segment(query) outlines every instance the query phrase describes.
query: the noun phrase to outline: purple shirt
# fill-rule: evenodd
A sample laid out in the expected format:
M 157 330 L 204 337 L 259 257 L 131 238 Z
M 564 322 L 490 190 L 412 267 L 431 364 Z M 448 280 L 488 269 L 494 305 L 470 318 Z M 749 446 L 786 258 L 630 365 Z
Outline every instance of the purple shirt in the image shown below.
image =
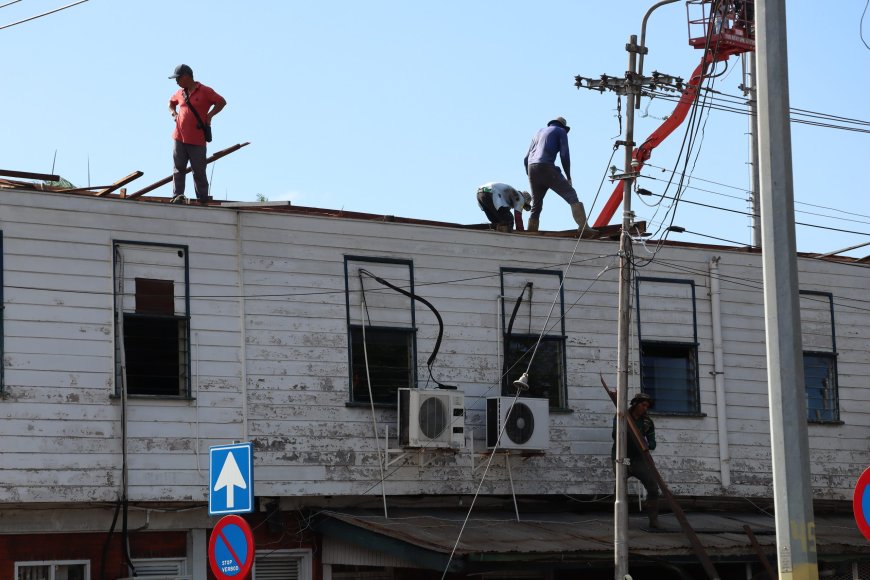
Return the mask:
M 532 140 L 527 154 L 524 160 L 524 165 L 528 174 L 528 164 L 543 163 L 555 165 L 556 155 L 560 156 L 561 164 L 567 178 L 570 179 L 570 155 L 567 136 L 567 132 L 561 127 L 555 124 L 539 130 Z

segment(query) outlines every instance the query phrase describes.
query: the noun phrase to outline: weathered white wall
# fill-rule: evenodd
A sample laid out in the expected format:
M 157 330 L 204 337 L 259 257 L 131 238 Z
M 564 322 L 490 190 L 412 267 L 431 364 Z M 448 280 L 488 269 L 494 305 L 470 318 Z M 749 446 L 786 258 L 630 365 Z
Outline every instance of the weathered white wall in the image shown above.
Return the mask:
M 130 498 L 138 500 L 205 499 L 208 446 L 246 438 L 255 442 L 256 494 L 267 496 L 381 495 L 378 458 L 368 406 L 348 406 L 349 395 L 344 255 L 412 259 L 416 292 L 437 306 L 445 322 L 444 338 L 434 370 L 437 379 L 465 390 L 468 428 L 475 428 L 476 450 L 483 451 L 484 398 L 499 394 L 499 267 L 564 269 L 576 241 L 419 225 L 97 199 L 54 194 L 4 192 L 0 205 L 0 227 L 4 235 L 6 400 L 0 401 L 0 501 L 114 500 L 120 485 L 120 405 L 114 394 L 114 342 L 111 240 L 181 243 L 189 246 L 194 401 L 130 399 Z M 640 275 L 694 280 L 696 284 L 702 417 L 655 416 L 660 439 L 655 459 L 676 493 L 698 495 L 770 496 L 768 417 L 760 256 L 709 249 L 665 247 Z M 610 457 L 612 405 L 599 384 L 599 373 L 615 385 L 617 277 L 614 241 L 582 241 L 565 283 L 569 412 L 551 415 L 550 449 L 546 455 L 512 460 L 511 467 L 517 493 L 552 494 L 611 493 Z M 834 292 L 837 331 L 841 425 L 810 425 L 814 483 L 818 497 L 849 498 L 857 475 L 870 463 L 868 447 L 870 312 L 867 302 L 868 268 L 801 259 L 801 289 Z M 473 493 L 483 470 L 472 471 L 470 453 L 439 455 L 426 467 L 400 461 L 385 471 L 388 494 Z M 721 488 L 713 368 L 708 261 L 721 255 L 723 343 L 732 486 Z M 426 362 L 438 332 L 434 318 L 425 307 L 416 306 L 419 386 L 426 387 Z M 497 458 L 488 474 L 483 493 L 510 493 L 504 458 Z M 554 295 L 539 283 L 532 306 L 532 331 L 539 331 Z M 663 304 L 646 319 L 680 326 L 686 313 Z M 385 425 L 395 435 L 395 409 L 375 410 L 382 440 Z M 513 274 L 505 305 L 508 315 L 522 281 Z M 637 390 L 637 339 L 633 335 L 632 392 Z M 516 324 L 529 331 L 528 308 L 524 303 Z M 359 292 L 351 291 L 352 315 L 359 315 Z

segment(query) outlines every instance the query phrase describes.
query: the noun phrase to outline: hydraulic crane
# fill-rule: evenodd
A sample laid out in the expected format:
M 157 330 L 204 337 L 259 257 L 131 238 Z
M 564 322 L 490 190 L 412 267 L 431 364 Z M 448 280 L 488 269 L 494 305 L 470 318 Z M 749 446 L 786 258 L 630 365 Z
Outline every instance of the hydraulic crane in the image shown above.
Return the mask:
M 697 98 L 702 83 L 711 64 L 724 61 L 734 56 L 755 50 L 753 0 L 690 0 L 686 3 L 690 45 L 704 51 L 703 57 L 683 89 L 679 100 L 672 114 L 644 141 L 633 152 L 633 158 L 637 163 L 635 171 L 640 171 L 646 161 L 650 159 L 653 150 L 681 125 Z M 610 197 L 595 222 L 593 227 L 598 228 L 608 225 L 622 201 L 623 183 L 618 181 Z

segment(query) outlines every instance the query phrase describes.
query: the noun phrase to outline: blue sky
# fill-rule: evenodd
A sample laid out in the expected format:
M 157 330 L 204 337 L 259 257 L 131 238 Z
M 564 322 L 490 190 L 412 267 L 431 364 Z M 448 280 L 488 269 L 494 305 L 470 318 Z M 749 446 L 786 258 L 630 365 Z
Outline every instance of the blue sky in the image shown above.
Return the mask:
M 65 11 L 0 31 L 3 60 L 1 167 L 48 173 L 57 150 L 56 172 L 79 186 L 92 185 L 108 184 L 137 169 L 146 173 L 130 190 L 170 175 L 172 120 L 165 106 L 176 85 L 167 77 L 181 61 L 193 66 L 197 79 L 219 91 L 230 104 L 215 120 L 212 152 L 245 140 L 252 144 L 215 164 L 211 191 L 217 199 L 254 200 L 257 194 L 297 204 L 462 223 L 485 222 L 474 198 L 478 184 L 497 180 L 527 189 L 522 160 L 534 131 L 559 114 L 570 121 L 574 185 L 588 209 L 596 193 L 619 132 L 615 95 L 575 89 L 573 76 L 622 75 L 628 66 L 624 46 L 630 34 L 639 34 L 641 18 L 653 0 L 557 0 L 544 4 L 504 0 L 239 1 L 219 0 L 93 0 Z M 859 36 L 859 22 L 867 0 L 840 0 L 828 3 L 788 2 L 789 66 L 791 107 L 868 120 L 870 53 Z M 796 209 L 834 217 L 797 213 L 797 221 L 870 233 L 870 188 L 862 171 L 869 134 L 792 124 Z M 719 184 L 697 181 L 684 193 L 684 199 L 744 211 L 746 202 L 717 194 L 745 196 L 739 189 L 748 187 L 747 117 L 714 110 L 707 117 L 692 176 Z M 679 2 L 659 9 L 649 21 L 645 70 L 688 77 L 702 55 L 687 44 L 686 5 Z M 674 223 L 689 230 L 744 243 L 750 241 L 749 219 L 738 214 L 680 203 Z M 825 252 L 869 241 L 870 236 L 797 227 L 799 250 Z M 70 0 L 24 0 L 0 10 L 1 25 L 67 4 Z M 637 123 L 638 140 L 650 133 L 673 108 L 673 103 L 644 99 Z M 550 192 L 541 220 L 542 229 L 555 230 L 572 228 L 569 206 Z M 655 167 L 674 168 L 683 131 L 679 130 L 652 155 Z M 714 88 L 737 96 L 742 79 L 739 59 L 733 59 Z M 653 209 L 634 201 L 639 220 L 653 218 Z M 673 240 L 713 242 L 690 234 L 670 234 Z M 641 186 L 660 193 L 663 183 L 643 178 Z M 612 187 L 607 181 L 592 215 L 596 215 Z M 651 167 L 643 173 L 660 179 L 668 174 Z M 864 38 L 870 42 L 870 22 L 865 21 Z M 852 255 L 870 255 L 867 246 Z M 167 186 L 153 194 L 171 195 Z

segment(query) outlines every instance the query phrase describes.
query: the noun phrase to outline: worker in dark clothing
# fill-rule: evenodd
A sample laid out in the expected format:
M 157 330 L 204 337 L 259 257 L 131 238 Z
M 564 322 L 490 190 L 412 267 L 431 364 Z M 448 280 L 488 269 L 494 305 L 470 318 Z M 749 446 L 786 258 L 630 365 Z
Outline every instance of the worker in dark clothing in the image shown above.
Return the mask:
M 629 461 L 627 468 L 627 474 L 640 480 L 647 492 L 646 511 L 649 521 L 649 528 L 661 529 L 658 519 L 659 507 L 659 488 L 651 467 L 646 460 L 642 449 L 636 443 L 633 436 L 629 431 L 627 441 L 627 451 L 626 456 Z M 633 421 L 641 434 L 645 439 L 647 447 L 653 451 L 656 447 L 655 429 L 654 422 L 646 412 L 652 407 L 653 401 L 649 394 L 640 393 L 631 400 L 627 419 Z M 614 442 L 612 449 L 612 461 L 616 460 L 616 417 L 614 417 L 612 435 Z
M 597 231 L 588 227 L 585 209 L 572 185 L 570 167 L 570 154 L 567 135 L 570 130 L 564 117 L 558 117 L 549 122 L 545 128 L 539 130 L 534 137 L 524 159 L 524 163 L 531 187 L 532 207 L 527 229 L 531 232 L 538 231 L 540 215 L 542 211 L 544 195 L 551 189 L 570 204 L 573 217 L 584 237 L 597 235 Z M 560 158 L 564 176 L 555 163 L 557 153 Z

